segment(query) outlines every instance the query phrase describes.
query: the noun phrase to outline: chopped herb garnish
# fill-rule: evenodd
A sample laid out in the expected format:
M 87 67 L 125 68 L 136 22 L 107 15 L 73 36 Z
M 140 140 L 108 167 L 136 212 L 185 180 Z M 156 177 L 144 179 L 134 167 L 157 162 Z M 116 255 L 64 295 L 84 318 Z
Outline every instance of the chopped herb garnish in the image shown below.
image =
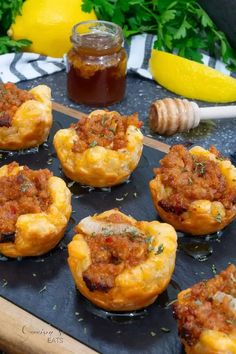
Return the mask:
M 24 193 L 24 192 L 28 191 L 28 188 L 29 190 L 32 186 L 32 183 L 31 183 L 27 181 L 23 183 L 20 187 L 20 191 Z
M 69 188 L 73 186 L 76 182 L 74 181 L 72 181 L 67 184 L 67 185 Z
M 101 120 L 101 123 L 104 128 L 107 118 L 106 116 L 103 116 Z
M 137 192 L 134 192 L 133 194 L 134 198 L 137 198 L 138 194 L 137 196 Z
M 170 331 L 170 329 L 165 327 L 161 327 L 161 331 L 166 332 L 164 333 L 169 333 Z
M 78 322 L 82 322 L 84 319 L 83 318 L 79 318 L 78 321 Z
M 3 281 L 2 286 L 3 288 L 7 286 L 8 285 L 8 281 L 5 279 L 1 280 Z
M 165 308 L 167 308 L 173 305 L 177 300 L 178 299 L 175 299 L 165 304 Z
M 147 243 L 151 243 L 152 241 L 152 236 L 150 235 L 149 237 L 148 235 L 145 239 L 146 244 Z
M 201 301 L 197 299 L 196 301 L 195 299 L 195 304 L 199 306 L 203 305 L 202 304 L 202 301 Z
M 193 183 L 193 181 L 191 177 L 188 177 L 188 181 L 189 185 L 192 185 Z
M 236 320 L 234 319 L 229 319 L 224 322 L 234 325 L 232 326 L 236 326 Z
M 206 171 L 205 172 L 206 167 L 204 162 L 200 162 L 194 161 L 195 165 L 195 172 L 199 174 L 200 175 L 204 175 Z
M 98 144 L 96 140 L 93 141 L 93 142 L 89 144 L 89 148 L 91 148 L 97 146 Z
M 212 272 L 215 276 L 216 272 L 217 274 L 216 270 L 216 266 L 213 264 L 211 268 L 212 268 Z
M 155 255 L 158 255 L 162 253 L 164 249 L 164 247 L 162 243 L 160 246 L 159 244 L 157 251 L 156 250 Z
M 47 288 L 46 284 L 40 291 L 39 289 L 39 293 L 41 293 L 45 291 L 46 291 Z
M 215 220 L 219 223 L 223 222 L 222 221 L 222 217 L 220 212 L 219 211 L 215 217 Z
M 48 165 L 52 164 L 53 159 L 51 157 L 49 160 L 48 158 L 47 164 L 50 164 Z
M 122 197 L 120 198 L 115 198 L 116 201 L 123 201 L 125 199 Z
M 53 310 L 56 310 L 57 306 L 56 303 L 53 307 Z
M 32 276 L 35 277 L 38 275 L 35 273 L 33 273 Z
M 232 273 L 230 275 L 231 280 L 235 283 L 236 283 L 236 279 Z
M 110 126 L 109 131 L 111 131 L 114 135 L 116 133 L 116 129 L 111 127 Z
M 105 228 L 104 232 L 104 236 L 107 236 L 105 237 L 112 235 L 113 233 L 113 231 L 111 230 L 106 230 Z
M 152 331 L 151 330 L 150 335 L 154 337 L 155 335 L 156 337 L 156 333 Z
M 150 252 L 154 250 L 154 247 L 151 245 L 148 246 L 148 251 Z

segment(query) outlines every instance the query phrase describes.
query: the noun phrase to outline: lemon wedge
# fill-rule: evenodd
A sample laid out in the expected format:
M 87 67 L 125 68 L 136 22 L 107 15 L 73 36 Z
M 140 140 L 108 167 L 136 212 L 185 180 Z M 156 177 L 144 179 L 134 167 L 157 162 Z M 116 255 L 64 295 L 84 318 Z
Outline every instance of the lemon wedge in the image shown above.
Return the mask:
M 32 41 L 32 45 L 26 50 L 54 57 L 61 57 L 71 48 L 70 38 L 72 26 L 81 21 L 95 20 L 96 16 L 94 12 L 88 13 L 83 12 L 81 8 L 82 0 L 26 0 L 23 5 L 20 15 L 17 16 L 8 33 L 15 40 L 26 38 Z
M 189 98 L 212 102 L 231 102 L 236 101 L 236 79 L 223 74 L 220 72 L 205 65 L 181 57 L 173 54 L 153 49 L 149 63 L 150 69 L 154 79 L 161 85 L 167 89 L 179 95 Z

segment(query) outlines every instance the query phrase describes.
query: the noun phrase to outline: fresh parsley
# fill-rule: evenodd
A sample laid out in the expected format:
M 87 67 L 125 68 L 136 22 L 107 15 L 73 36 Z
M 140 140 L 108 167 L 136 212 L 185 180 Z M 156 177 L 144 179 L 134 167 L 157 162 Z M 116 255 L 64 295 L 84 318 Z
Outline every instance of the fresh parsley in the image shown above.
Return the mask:
M 219 223 L 223 222 L 222 221 L 222 216 L 220 212 L 219 211 L 215 217 L 215 220 Z
M 0 31 L 0 54 L 4 54 L 10 52 L 16 52 L 20 50 L 25 47 L 29 46 L 32 42 L 28 40 L 27 39 L 13 40 L 9 37 L 8 38 L 7 32 L 11 25 L 14 21 L 15 17 L 19 14 L 24 0 L 0 0 L 0 24 L 1 22 Z
M 123 28 L 126 37 L 144 32 L 156 34 L 158 38 L 154 44 L 154 48 L 170 52 L 174 51 L 179 55 L 202 63 L 203 58 L 202 51 L 207 51 L 211 56 L 219 58 L 232 70 L 236 70 L 236 53 L 230 46 L 224 33 L 218 30 L 213 22 L 199 4 L 197 0 L 129 0 L 83 0 L 82 9 L 88 13 L 93 7 L 99 20 L 100 19 L 115 22 Z
M 160 254 L 164 251 L 164 247 L 162 243 L 160 246 L 159 244 L 157 251 L 156 249 L 155 255 L 159 255 Z
M 92 141 L 89 145 L 89 149 L 90 148 L 97 146 L 98 144 L 96 140 Z

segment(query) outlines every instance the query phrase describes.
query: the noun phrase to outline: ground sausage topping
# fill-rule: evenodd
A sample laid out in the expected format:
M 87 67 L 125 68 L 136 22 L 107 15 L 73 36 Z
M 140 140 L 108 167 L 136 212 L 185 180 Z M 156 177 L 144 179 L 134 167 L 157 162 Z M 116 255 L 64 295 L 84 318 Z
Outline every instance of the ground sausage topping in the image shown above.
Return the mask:
M 138 115 L 134 114 L 130 116 L 122 116 L 117 112 L 103 112 L 103 113 L 95 115 L 91 117 L 85 117 L 80 120 L 77 124 L 73 124 L 71 127 L 75 129 L 77 134 L 79 138 L 74 144 L 73 151 L 83 153 L 86 149 L 97 146 L 102 146 L 114 150 L 122 149 L 127 145 L 126 132 L 129 125 L 133 125 L 140 129 L 142 123 L 138 119 Z
M 48 181 L 51 176 L 51 172 L 47 169 L 34 171 L 25 166 L 24 166 L 23 170 L 19 171 L 16 175 L 0 177 L 0 206 L 1 204 L 0 213 L 0 235 L 9 235 L 15 232 L 15 225 L 17 220 L 20 215 L 31 213 L 39 213 L 43 211 L 46 211 L 51 202 L 50 194 L 48 188 Z M 9 174 L 12 169 L 18 165 L 18 164 L 14 162 L 8 165 Z
M 196 200 L 220 201 L 226 209 L 232 208 L 236 203 L 236 188 L 231 187 L 226 183 L 226 179 L 221 172 L 218 164 L 214 161 L 210 161 L 204 156 L 198 157 L 194 156 L 182 145 L 176 145 L 171 148 L 169 153 L 160 161 L 161 167 L 155 170 L 159 174 L 160 174 L 163 185 L 171 188 L 171 195 L 166 198 L 159 201 L 159 204 L 165 211 L 174 213 L 179 215 L 186 211 L 191 203 Z M 221 158 L 217 150 L 213 147 L 209 150 L 217 156 L 217 158 Z
M 8 83 L 4 84 L 0 84 L 0 127 L 9 127 L 11 126 L 11 122 L 14 115 L 19 106 L 21 106 L 25 101 L 29 100 L 34 99 L 33 95 L 27 91 L 23 90 L 17 88 L 15 84 L 11 83 Z
M 90 249 L 91 259 L 91 264 L 87 270 L 83 274 L 83 279 L 90 291 L 98 290 L 106 292 L 115 286 L 115 279 L 124 269 L 136 266 L 147 259 L 148 255 L 148 244 L 146 241 L 145 237 L 132 233 L 120 234 L 114 234 L 107 233 L 104 229 L 104 234 L 94 235 L 96 236 L 83 235 Z
M 229 299 L 235 299 L 232 301 L 236 301 L 236 274 L 236 268 L 234 265 L 230 265 L 227 269 L 222 272 L 216 277 L 205 282 L 201 282 L 195 285 L 191 288 L 191 292 L 186 294 L 183 304 L 178 302 L 174 304 L 174 314 L 178 322 L 179 334 L 184 341 L 185 341 L 191 346 L 195 345 L 199 338 L 203 330 L 207 329 L 219 331 L 228 334 L 236 331 L 236 315 L 235 308 L 230 307 Z M 222 301 L 216 301 L 215 298 L 219 292 L 225 295 Z

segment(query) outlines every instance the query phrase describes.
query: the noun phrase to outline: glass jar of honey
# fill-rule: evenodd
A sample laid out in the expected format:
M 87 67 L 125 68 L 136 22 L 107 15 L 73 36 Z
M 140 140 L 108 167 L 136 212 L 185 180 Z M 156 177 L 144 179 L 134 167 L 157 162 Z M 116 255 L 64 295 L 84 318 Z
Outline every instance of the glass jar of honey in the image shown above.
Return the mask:
M 125 94 L 127 57 L 125 49 L 123 47 L 123 37 L 122 30 L 118 25 L 105 21 L 98 21 L 94 20 L 79 23 L 73 27 L 71 39 L 73 46 L 68 53 L 67 58 L 68 65 L 67 76 L 67 86 L 69 98 L 77 103 L 98 106 L 107 106 L 122 100 Z

